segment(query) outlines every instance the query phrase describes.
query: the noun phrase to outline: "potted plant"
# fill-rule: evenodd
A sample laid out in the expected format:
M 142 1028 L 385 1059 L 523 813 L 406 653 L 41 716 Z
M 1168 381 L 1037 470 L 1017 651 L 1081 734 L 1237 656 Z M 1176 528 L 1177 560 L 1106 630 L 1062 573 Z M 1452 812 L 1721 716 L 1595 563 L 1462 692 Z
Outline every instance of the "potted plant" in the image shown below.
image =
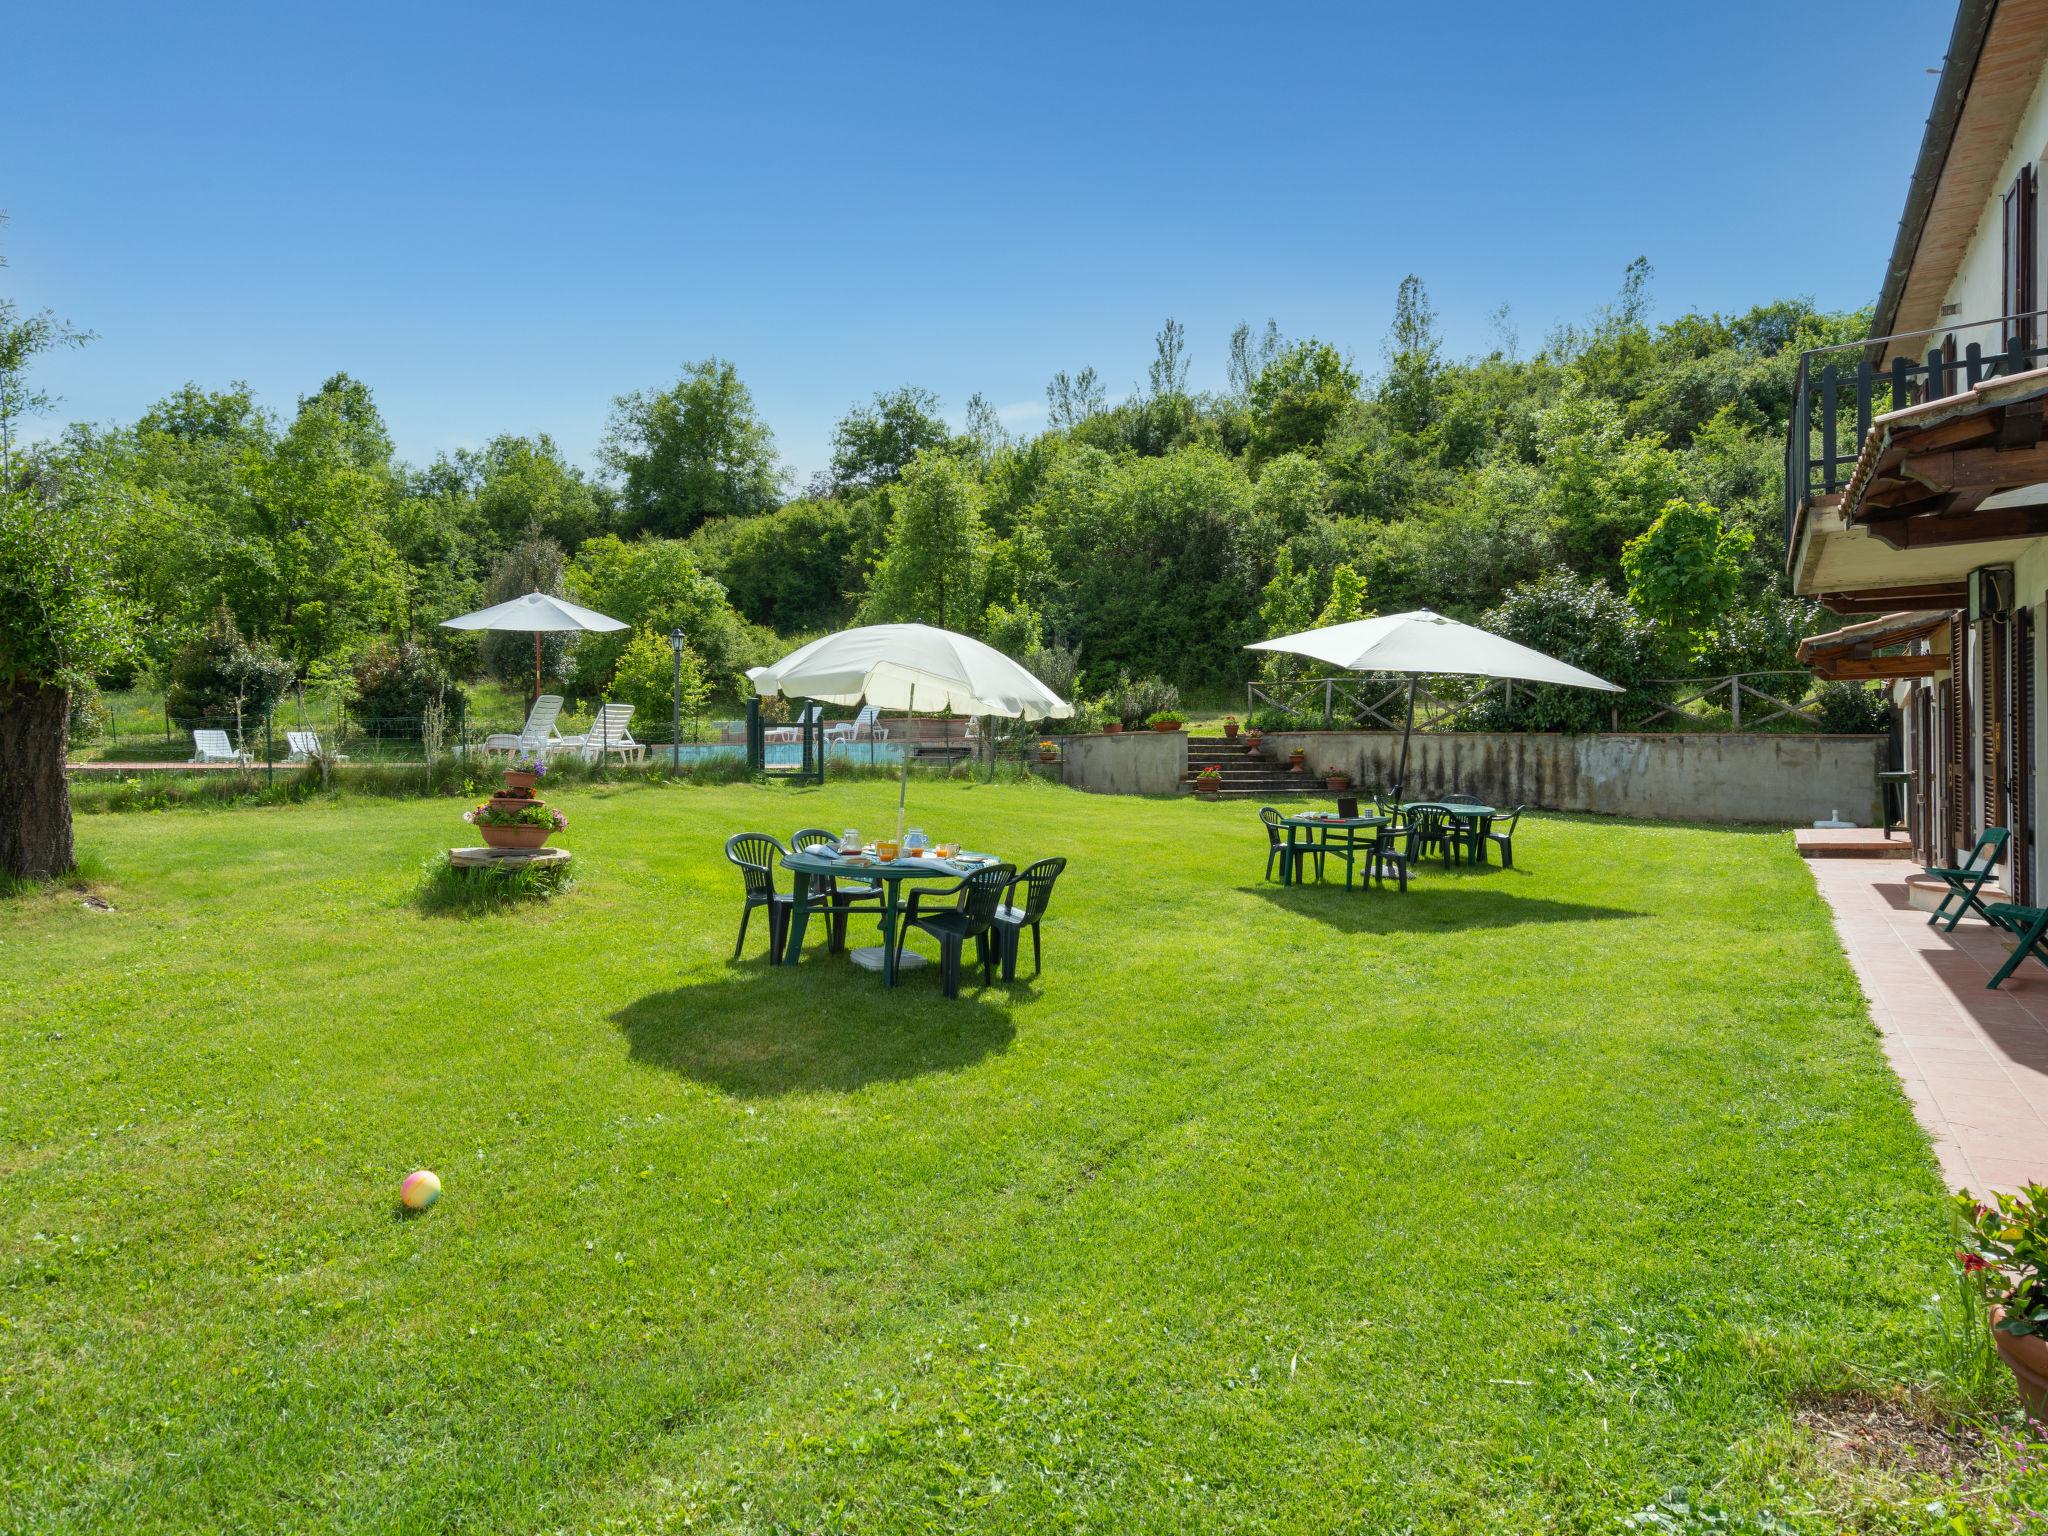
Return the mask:
M 513 758 L 504 771 L 504 778 L 508 790 L 522 791 L 530 795 L 536 789 L 547 770 L 545 759 L 539 757 Z
M 477 827 L 486 845 L 494 848 L 537 849 L 544 846 L 549 836 L 567 826 L 565 814 L 538 801 L 516 807 L 499 805 L 488 800 L 463 815 L 465 820 Z
M 1222 785 L 1221 773 L 1213 764 L 1202 769 L 1195 779 L 1195 790 L 1198 798 L 1213 801 L 1219 798 Z
M 1167 732 L 1178 731 L 1184 723 L 1185 716 L 1175 711 L 1165 710 L 1152 713 L 1146 718 L 1146 722 L 1154 731 Z
M 1060 760 L 1056 742 L 1051 739 L 1041 739 L 1038 743 L 1039 762 L 1044 763 L 1054 763 Z
M 1254 757 L 1258 756 L 1263 738 L 1263 733 L 1254 725 L 1244 733 L 1243 739 L 1248 755 Z
M 1993 1343 L 2013 1375 L 2028 1412 L 2039 1422 L 2048 1423 L 2048 1188 L 2030 1183 L 2019 1193 L 1997 1193 L 1988 1205 L 1963 1192 L 1955 1198 L 1965 1232 L 1965 1246 L 1957 1256 L 1965 1276 L 1987 1303 Z
M 1306 752 L 1304 747 L 1296 747 L 1289 753 L 1289 771 L 1296 773 L 1303 772 L 1305 767 Z
M 1106 734 L 1120 734 L 1125 730 L 1122 720 L 1113 718 L 1106 721 L 1102 726 L 1102 731 Z
M 1348 772 L 1336 765 L 1328 765 L 1324 772 L 1326 787 L 1331 790 L 1349 789 L 1351 781 Z
M 1233 741 L 1237 739 L 1239 734 L 1239 723 L 1235 715 L 1226 715 L 1222 726 L 1226 741 Z

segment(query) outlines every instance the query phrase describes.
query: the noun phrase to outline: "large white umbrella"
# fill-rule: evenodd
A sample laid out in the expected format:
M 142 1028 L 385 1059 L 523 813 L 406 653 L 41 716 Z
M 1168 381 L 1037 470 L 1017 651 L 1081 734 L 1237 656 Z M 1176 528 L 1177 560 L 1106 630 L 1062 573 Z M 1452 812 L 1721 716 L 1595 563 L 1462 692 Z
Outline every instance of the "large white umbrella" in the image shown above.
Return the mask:
M 542 650 L 541 634 L 555 632 L 613 632 L 630 627 L 623 622 L 548 594 L 532 592 L 485 609 L 444 621 L 441 626 L 459 630 L 480 630 L 534 633 L 535 697 L 539 696 L 541 684 Z
M 909 714 L 919 709 L 1020 719 L 1069 718 L 1073 709 L 1018 663 L 981 641 L 944 629 L 914 623 L 864 626 L 825 636 L 748 675 L 760 696 L 808 699 L 843 705 L 867 703 Z M 903 831 L 909 749 L 906 741 L 899 791 L 898 841 Z
M 1590 673 L 1482 629 L 1454 621 L 1426 609 L 1362 620 L 1257 642 L 1246 648 L 1299 654 L 1352 671 L 1406 674 L 1409 680 L 1407 715 L 1394 797 L 1398 801 L 1405 780 L 1418 679 L 1423 675 L 1457 675 L 1507 678 L 1616 692 L 1625 690 Z

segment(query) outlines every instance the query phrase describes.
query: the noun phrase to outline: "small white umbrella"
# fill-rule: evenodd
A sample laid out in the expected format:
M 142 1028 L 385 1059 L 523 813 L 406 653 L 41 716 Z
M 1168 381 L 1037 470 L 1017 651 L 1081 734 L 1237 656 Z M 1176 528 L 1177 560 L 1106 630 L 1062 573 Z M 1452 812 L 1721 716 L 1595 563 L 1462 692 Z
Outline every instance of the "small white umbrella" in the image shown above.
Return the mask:
M 629 628 L 626 623 L 545 593 L 532 592 L 489 608 L 444 621 L 441 626 L 459 630 L 480 630 L 534 633 L 535 697 L 539 696 L 541 684 L 542 650 L 541 634 L 553 632 L 611 632 Z
M 1461 675 L 1509 678 L 1615 692 L 1625 690 L 1590 673 L 1482 629 L 1454 621 L 1425 609 L 1406 613 L 1356 621 L 1253 643 L 1248 649 L 1296 653 L 1353 671 L 1407 674 L 1410 683 L 1399 770 L 1392 795 L 1398 801 L 1405 780 L 1418 679 L 1422 675 Z
M 939 628 L 918 624 L 884 624 L 846 630 L 814 640 L 768 667 L 754 669 L 747 674 L 761 697 L 779 696 L 848 705 L 864 702 L 910 714 L 917 709 L 1022 719 L 1069 718 L 1073 709 L 1018 663 L 977 639 Z M 906 743 L 899 789 L 898 841 L 903 831 L 909 751 Z

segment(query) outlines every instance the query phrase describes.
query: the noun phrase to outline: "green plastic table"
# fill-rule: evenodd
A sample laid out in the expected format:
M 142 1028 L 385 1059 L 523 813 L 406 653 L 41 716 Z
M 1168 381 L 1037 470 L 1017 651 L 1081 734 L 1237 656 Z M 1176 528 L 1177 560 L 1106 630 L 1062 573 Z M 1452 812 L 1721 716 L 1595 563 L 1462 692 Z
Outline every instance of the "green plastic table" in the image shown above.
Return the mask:
M 824 848 L 787 854 L 779 862 L 794 875 L 794 898 L 790 924 L 781 964 L 797 965 L 807 924 L 812 883 L 817 878 L 836 877 L 879 882 L 885 891 L 882 919 L 883 944 L 851 950 L 855 963 L 881 972 L 885 986 L 894 987 L 898 970 L 894 938 L 901 904 L 899 887 L 904 880 L 925 879 L 956 881 L 994 859 L 979 855 L 974 862 L 959 863 L 926 857 L 902 857 L 886 863 L 873 856 L 846 858 Z M 924 957 L 908 952 L 902 958 L 905 969 L 925 964 Z
M 1443 810 L 1453 821 L 1470 822 L 1470 843 L 1475 863 L 1484 864 L 1488 863 L 1487 836 L 1494 819 L 1501 813 L 1493 806 L 1424 801 L 1408 803 L 1401 806 L 1404 813 L 1420 807 Z
M 1282 818 L 1282 824 L 1288 830 L 1281 861 L 1281 884 L 1288 885 L 1294 884 L 1294 871 L 1298 853 L 1306 854 L 1313 851 L 1313 844 L 1301 847 L 1297 842 L 1298 829 L 1334 829 L 1352 831 L 1378 828 L 1389 824 L 1392 818 L 1378 815 L 1344 818 L 1325 814 L 1304 813 Z

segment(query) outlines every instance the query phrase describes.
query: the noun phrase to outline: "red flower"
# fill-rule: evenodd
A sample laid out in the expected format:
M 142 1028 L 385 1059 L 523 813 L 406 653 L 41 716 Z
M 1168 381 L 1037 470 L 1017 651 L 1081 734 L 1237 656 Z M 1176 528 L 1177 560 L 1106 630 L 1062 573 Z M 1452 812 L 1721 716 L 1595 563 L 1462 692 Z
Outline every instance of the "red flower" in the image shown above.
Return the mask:
M 1988 1268 L 1988 1261 L 1976 1253 L 1970 1252 L 1963 1252 L 1958 1255 L 1966 1273 L 1973 1273 Z

